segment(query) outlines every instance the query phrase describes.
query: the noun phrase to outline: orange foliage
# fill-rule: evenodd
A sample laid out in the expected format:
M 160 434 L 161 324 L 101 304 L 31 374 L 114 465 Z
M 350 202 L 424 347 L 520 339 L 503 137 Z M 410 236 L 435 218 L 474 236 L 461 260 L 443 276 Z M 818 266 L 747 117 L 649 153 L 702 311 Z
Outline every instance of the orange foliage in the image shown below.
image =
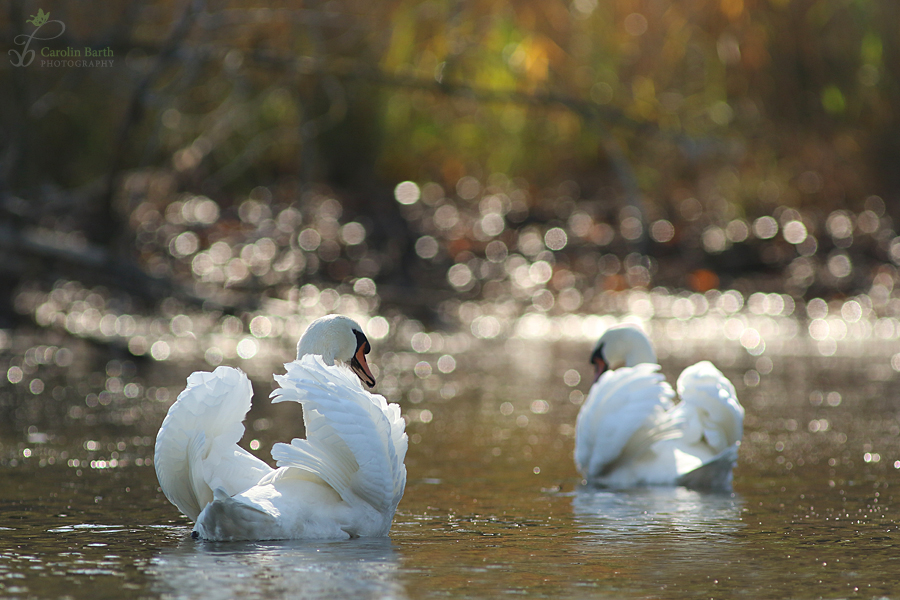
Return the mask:
M 719 278 L 713 271 L 706 269 L 698 269 L 688 274 L 688 286 L 696 292 L 703 293 L 718 288 L 719 284 Z

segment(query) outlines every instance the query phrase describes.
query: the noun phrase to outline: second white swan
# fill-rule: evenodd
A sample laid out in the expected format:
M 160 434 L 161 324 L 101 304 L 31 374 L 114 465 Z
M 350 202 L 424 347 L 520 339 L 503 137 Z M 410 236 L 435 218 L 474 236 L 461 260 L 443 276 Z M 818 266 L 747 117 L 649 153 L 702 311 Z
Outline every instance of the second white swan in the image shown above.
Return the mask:
M 609 328 L 600 338 L 591 357 L 597 377 L 578 415 L 576 426 L 575 460 L 578 470 L 588 483 L 618 488 L 646 485 L 680 485 L 696 489 L 730 490 L 743 428 L 744 411 L 729 380 L 707 360 L 685 369 L 677 380 L 677 390 L 682 402 L 673 404 L 675 393 L 659 371 L 656 355 L 647 336 L 634 325 L 620 325 Z
M 280 387 L 272 393 L 273 402 L 294 401 L 302 404 L 306 438 L 275 444 L 271 452 L 278 468 L 274 469 L 236 444 L 244 434 L 243 420 L 251 405 L 252 389 L 248 377 L 232 367 L 219 367 L 213 372 L 194 372 L 188 379 L 188 385 L 170 409 L 157 436 L 154 462 L 161 488 L 168 499 L 195 523 L 191 536 L 211 540 L 329 539 L 387 535 L 406 484 L 407 437 L 399 406 L 364 390 L 359 380 L 372 387 L 376 382 L 364 358 L 371 348 L 359 325 L 345 316 L 329 315 L 313 322 L 299 341 L 297 361 L 286 364 L 286 375 L 274 376 Z

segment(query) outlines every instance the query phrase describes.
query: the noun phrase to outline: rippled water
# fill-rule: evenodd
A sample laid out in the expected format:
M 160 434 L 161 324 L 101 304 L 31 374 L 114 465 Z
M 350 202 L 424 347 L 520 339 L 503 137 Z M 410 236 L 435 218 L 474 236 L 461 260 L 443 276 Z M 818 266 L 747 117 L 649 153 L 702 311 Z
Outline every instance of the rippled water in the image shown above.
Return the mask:
M 25 381 L 0 387 L 0 452 L 0 597 L 7 598 L 309 598 L 536 597 L 559 598 L 848 598 L 900 598 L 900 537 L 895 489 L 900 483 L 900 394 L 891 345 L 838 348 L 832 355 L 800 352 L 801 341 L 754 357 L 736 342 L 721 346 L 674 344 L 666 348 L 663 370 L 670 376 L 708 352 L 734 382 L 748 412 L 733 495 L 708 495 L 681 489 L 648 489 L 618 492 L 581 488 L 572 460 L 574 420 L 588 383 L 587 342 L 470 339 L 451 370 L 438 367 L 436 356 L 396 348 L 375 350 L 372 362 L 380 366 L 385 394 L 401 402 L 410 422 L 409 482 L 389 539 L 322 542 L 203 543 L 189 539 L 190 523 L 159 493 L 152 465 L 152 439 L 166 409 L 195 365 L 136 361 L 111 349 L 44 333 L 17 332 L 9 338 L 8 363 L 41 346 L 38 394 Z M 277 365 L 253 366 L 257 403 L 249 415 L 245 444 L 265 457 L 272 443 L 300 434 L 299 407 L 273 406 L 265 399 L 273 383 L 260 373 Z M 66 347 L 72 355 L 57 362 L 48 349 Z

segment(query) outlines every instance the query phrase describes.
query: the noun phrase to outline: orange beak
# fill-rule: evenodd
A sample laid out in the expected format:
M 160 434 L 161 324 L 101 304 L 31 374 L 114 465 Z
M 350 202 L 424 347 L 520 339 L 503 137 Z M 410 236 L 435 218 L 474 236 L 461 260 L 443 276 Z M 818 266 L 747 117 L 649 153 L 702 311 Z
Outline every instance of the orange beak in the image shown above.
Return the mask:
M 594 382 L 596 382 L 600 377 L 608 368 L 606 364 L 603 359 L 598 356 L 592 360 L 595 367 L 595 373 Z
M 361 381 L 371 388 L 375 385 L 376 381 L 370 370 L 366 360 L 365 355 L 367 344 L 360 344 L 353 358 L 350 363 L 351 369 L 357 374 Z

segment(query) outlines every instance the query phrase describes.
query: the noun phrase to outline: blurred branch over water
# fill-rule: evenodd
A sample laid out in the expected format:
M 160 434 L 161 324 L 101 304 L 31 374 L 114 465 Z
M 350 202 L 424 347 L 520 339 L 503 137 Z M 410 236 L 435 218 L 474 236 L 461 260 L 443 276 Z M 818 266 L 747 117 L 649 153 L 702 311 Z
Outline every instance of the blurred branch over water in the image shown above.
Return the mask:
M 426 320 L 444 320 L 447 301 L 511 299 L 538 313 L 595 310 L 591 299 L 625 290 L 779 293 L 798 300 L 865 297 L 891 315 L 900 251 L 897 232 L 900 86 L 900 8 L 891 0 L 847 4 L 838 0 L 700 0 L 679 4 L 648 0 L 444 4 L 437 2 L 283 2 L 264 9 L 237 2 L 79 2 L 36 3 L 11 0 L 1 5 L 0 40 L 10 51 L 35 28 L 24 19 L 42 9 L 65 24 L 64 36 L 33 43 L 39 57 L 26 68 L 0 63 L 0 278 L 10 293 L 0 310 L 11 323 L 16 290 L 36 282 L 48 288 L 76 280 L 122 290 L 153 307 L 164 298 L 238 314 L 270 298 L 292 299 L 304 285 L 378 291 L 378 300 Z M 111 51 L 110 65 L 84 66 L 45 59 L 49 52 Z

